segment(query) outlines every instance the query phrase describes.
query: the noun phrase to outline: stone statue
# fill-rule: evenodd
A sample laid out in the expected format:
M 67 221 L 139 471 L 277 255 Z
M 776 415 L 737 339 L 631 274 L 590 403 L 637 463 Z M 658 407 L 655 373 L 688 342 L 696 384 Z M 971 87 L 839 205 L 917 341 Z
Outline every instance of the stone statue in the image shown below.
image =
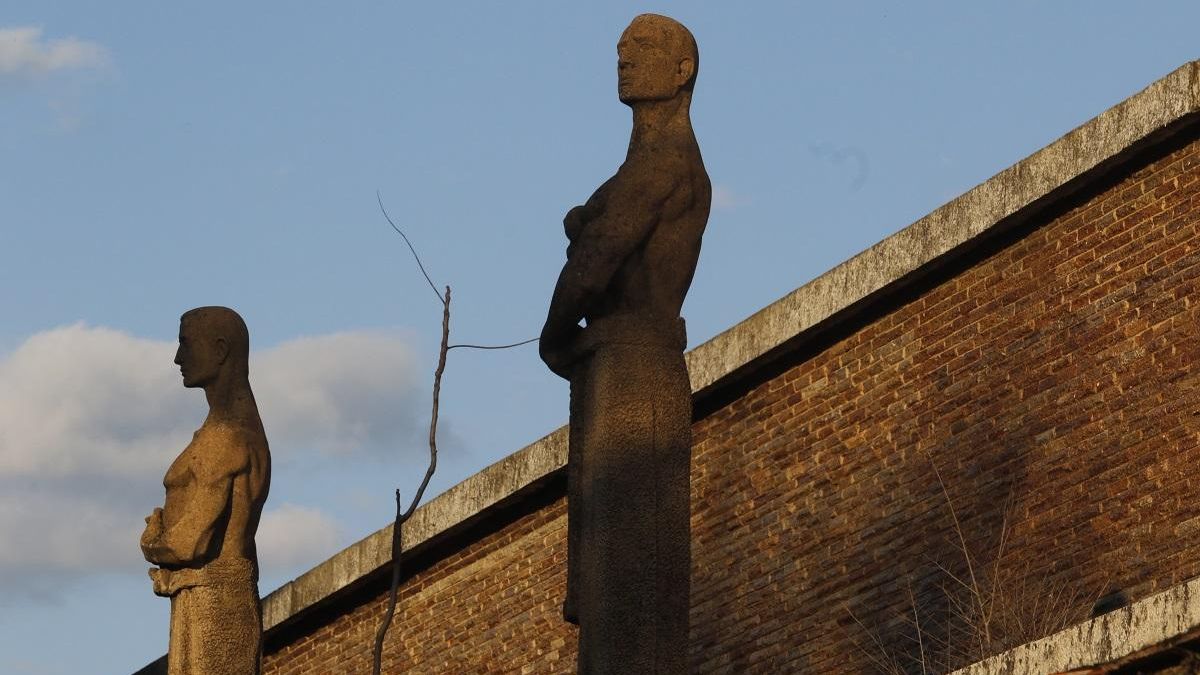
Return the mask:
M 186 312 L 180 319 L 179 346 L 174 362 L 180 366 L 184 387 L 204 389 L 211 412 L 186 448 L 174 461 L 164 477 L 165 503 L 148 517 L 140 545 L 146 560 L 158 566 L 149 571 L 155 594 L 171 599 L 171 617 L 168 670 L 171 675 L 250 675 L 260 673 L 262 631 L 255 535 L 269 487 L 271 464 L 267 441 L 248 379 L 249 336 L 244 321 L 235 311 L 222 307 L 203 307 Z
M 710 207 L 711 187 L 690 122 L 689 109 L 698 62 L 697 45 L 687 28 L 670 18 L 648 14 L 636 17 L 618 42 L 618 94 L 633 111 L 633 128 L 625 163 L 585 203 L 570 210 L 563 220 L 569 247 L 541 335 L 540 353 L 547 366 L 572 383 L 568 472 L 568 584 L 564 616 L 579 625 L 579 673 L 686 673 L 690 579 L 690 510 L 691 390 L 683 353 L 687 342 L 680 311 L 695 270 Z

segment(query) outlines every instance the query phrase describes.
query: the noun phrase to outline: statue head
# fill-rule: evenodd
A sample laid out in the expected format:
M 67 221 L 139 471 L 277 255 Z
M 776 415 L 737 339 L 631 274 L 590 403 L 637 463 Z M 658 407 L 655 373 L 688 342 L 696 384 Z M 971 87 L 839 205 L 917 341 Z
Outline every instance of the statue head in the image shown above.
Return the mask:
M 618 44 L 618 92 L 620 100 L 628 105 L 643 101 L 666 100 L 674 98 L 682 93 L 690 97 L 698 68 L 698 49 L 694 38 L 687 28 L 671 18 L 654 14 L 643 14 L 636 17 L 622 34 Z
M 184 387 L 206 387 L 224 377 L 245 376 L 248 369 L 249 338 L 247 328 L 242 318 L 233 309 L 217 306 L 209 306 L 190 310 L 182 315 L 180 320 L 179 345 L 173 362 L 180 366 Z

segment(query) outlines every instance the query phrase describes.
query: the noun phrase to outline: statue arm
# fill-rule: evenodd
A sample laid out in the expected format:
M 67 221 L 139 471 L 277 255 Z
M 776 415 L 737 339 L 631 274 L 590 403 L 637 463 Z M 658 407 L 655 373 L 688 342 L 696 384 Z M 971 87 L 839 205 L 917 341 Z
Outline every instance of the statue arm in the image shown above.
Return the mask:
M 157 564 L 184 565 L 203 563 L 217 529 L 217 525 L 230 506 L 234 477 L 248 467 L 248 458 L 238 448 L 211 448 L 210 453 L 193 467 L 194 481 L 189 488 L 190 499 L 182 506 L 184 514 L 169 527 L 164 527 L 158 535 L 143 543 L 143 552 L 147 561 Z
M 571 253 L 559 276 L 541 336 L 541 348 L 543 359 L 550 363 L 555 352 L 560 351 L 570 343 L 591 306 L 606 292 L 612 278 L 623 263 L 645 240 L 661 217 L 664 205 L 674 191 L 677 182 L 670 171 L 649 172 L 648 179 L 637 181 L 615 179 L 610 185 L 605 208 L 578 233 L 578 238 L 572 242 Z

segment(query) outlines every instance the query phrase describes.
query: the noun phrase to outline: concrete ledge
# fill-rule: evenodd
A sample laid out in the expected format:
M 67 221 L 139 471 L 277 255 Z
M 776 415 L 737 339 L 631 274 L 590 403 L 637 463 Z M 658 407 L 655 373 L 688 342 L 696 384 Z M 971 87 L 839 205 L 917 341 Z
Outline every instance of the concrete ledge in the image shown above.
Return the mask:
M 1200 111 L 1200 61 L 1183 66 L 1128 99 L 890 237 L 837 266 L 688 353 L 687 358 L 694 393 L 702 393 L 752 369 L 770 353 L 841 312 L 915 272 L 1045 198 L 1060 194 L 1069 184 L 1122 157 L 1128 151 L 1183 118 Z M 418 509 L 404 530 L 406 552 L 447 533 L 565 466 L 567 437 L 565 426 L 478 473 Z M 274 627 L 390 563 L 391 525 L 370 535 L 267 596 L 263 602 L 265 628 Z
M 403 529 L 403 549 L 409 552 L 456 527 L 564 466 L 567 455 L 567 436 L 565 426 L 519 451 L 486 468 L 417 509 Z M 345 549 L 296 579 L 287 583 L 262 600 L 264 629 L 270 629 L 375 571 L 391 563 L 392 527 L 391 523 Z
M 1018 647 L 955 672 L 953 675 L 1043 675 L 1047 673 L 1087 671 L 1186 636 L 1200 624 L 1200 579 L 1193 580 L 1045 638 Z
M 692 351 L 687 357 L 694 392 L 712 387 L 726 377 L 790 339 L 963 244 L 1077 178 L 1111 160 L 1141 140 L 1200 109 L 1200 61 L 1188 63 L 1129 98 L 905 228 L 790 293 Z

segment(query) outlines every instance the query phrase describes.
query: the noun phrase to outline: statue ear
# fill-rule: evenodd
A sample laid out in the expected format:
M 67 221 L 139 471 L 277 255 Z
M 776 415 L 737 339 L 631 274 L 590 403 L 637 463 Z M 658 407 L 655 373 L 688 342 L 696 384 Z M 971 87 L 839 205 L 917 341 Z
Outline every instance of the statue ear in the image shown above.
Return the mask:
M 695 72 L 695 64 L 692 58 L 685 57 L 680 60 L 677 69 L 677 86 L 682 87 L 691 79 Z
M 227 359 L 230 352 L 227 340 L 221 336 L 216 339 L 216 349 L 218 357 L 218 363 L 223 364 Z

